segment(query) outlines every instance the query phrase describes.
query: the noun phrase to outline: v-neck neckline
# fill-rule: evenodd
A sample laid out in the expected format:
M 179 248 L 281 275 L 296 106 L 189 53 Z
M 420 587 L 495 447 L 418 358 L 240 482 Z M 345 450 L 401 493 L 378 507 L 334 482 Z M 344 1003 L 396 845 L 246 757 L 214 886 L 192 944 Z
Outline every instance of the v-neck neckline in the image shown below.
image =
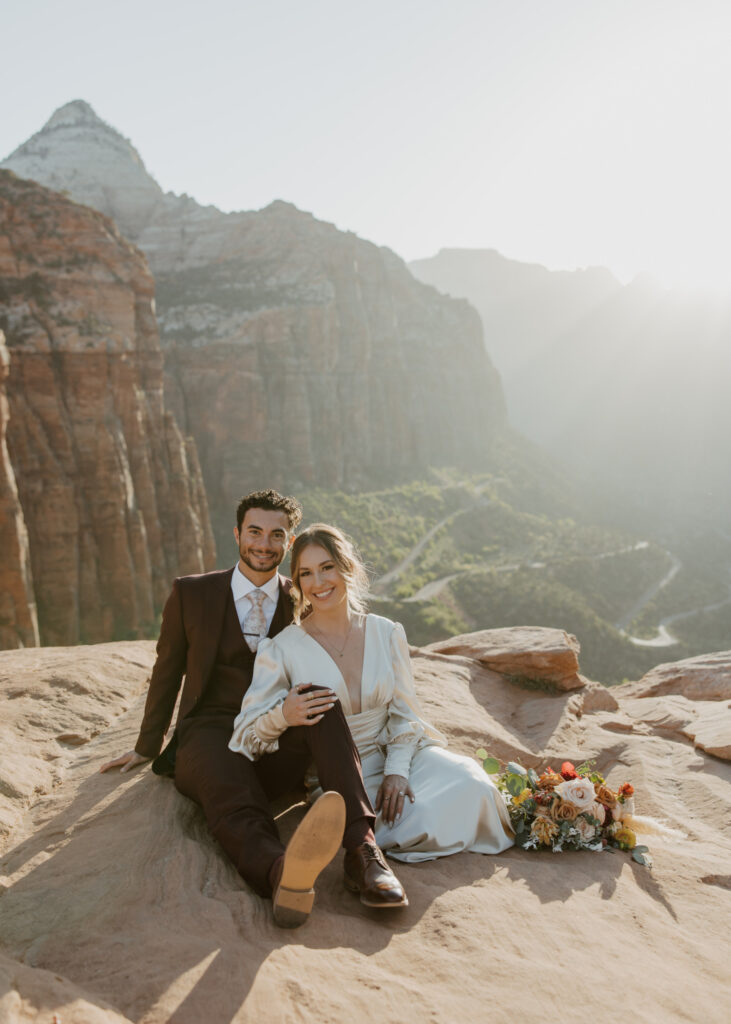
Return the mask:
M 342 681 L 343 687 L 348 700 L 349 708 L 351 715 L 356 714 L 353 710 L 353 706 L 350 693 L 347 682 L 337 662 L 322 644 L 299 623 L 296 624 L 301 633 L 315 643 L 317 647 L 330 661 L 334 665 L 336 670 Z M 363 682 L 365 671 L 368 642 L 368 626 L 371 616 L 368 612 L 364 617 L 364 632 L 363 655 L 360 678 L 360 710 L 360 714 L 363 710 Z

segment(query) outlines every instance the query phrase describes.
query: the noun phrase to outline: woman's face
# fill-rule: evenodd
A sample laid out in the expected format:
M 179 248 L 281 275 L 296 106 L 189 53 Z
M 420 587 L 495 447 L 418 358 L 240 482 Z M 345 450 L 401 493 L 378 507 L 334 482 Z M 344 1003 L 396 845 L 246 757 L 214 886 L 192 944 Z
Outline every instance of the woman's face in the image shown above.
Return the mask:
M 325 548 L 319 545 L 312 544 L 304 548 L 300 557 L 298 571 L 298 586 L 305 600 L 311 604 L 313 611 L 334 609 L 347 599 L 347 587 L 345 579 L 332 558 Z

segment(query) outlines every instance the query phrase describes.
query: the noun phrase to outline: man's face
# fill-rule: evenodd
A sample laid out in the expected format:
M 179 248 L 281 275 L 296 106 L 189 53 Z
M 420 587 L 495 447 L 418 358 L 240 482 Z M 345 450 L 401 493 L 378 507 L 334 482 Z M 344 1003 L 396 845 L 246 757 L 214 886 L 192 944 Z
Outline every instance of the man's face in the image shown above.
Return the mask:
M 234 527 L 234 534 L 239 550 L 241 571 L 255 583 L 260 583 L 271 577 L 283 560 L 294 538 L 294 533 L 290 531 L 288 518 L 285 512 L 254 508 L 249 508 L 246 512 L 240 529 Z

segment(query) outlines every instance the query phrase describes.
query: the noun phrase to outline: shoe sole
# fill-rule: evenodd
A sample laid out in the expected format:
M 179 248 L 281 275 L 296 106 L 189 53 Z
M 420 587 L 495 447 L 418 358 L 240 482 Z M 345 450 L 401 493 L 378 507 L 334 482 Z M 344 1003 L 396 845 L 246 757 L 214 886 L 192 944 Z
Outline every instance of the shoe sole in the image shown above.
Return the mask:
M 273 913 L 276 924 L 285 928 L 296 928 L 305 923 L 311 911 L 314 901 L 314 884 L 318 876 L 338 852 L 343 838 L 346 816 L 345 804 L 341 794 L 330 791 L 321 795 L 298 826 L 286 848 L 281 878 L 273 896 Z
M 364 895 L 360 894 L 360 901 L 364 906 L 375 909 L 384 909 L 401 908 L 409 906 L 408 898 L 404 892 L 403 900 L 396 902 L 382 902 L 384 901 L 375 902 L 368 900 Z M 360 892 L 360 886 L 346 874 L 343 879 L 345 887 L 348 891 L 356 894 Z

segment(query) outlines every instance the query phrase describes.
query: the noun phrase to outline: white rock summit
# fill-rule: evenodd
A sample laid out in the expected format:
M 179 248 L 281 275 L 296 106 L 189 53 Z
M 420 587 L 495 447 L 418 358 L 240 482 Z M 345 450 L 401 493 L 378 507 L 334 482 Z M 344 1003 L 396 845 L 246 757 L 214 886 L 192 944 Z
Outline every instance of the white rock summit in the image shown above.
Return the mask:
M 136 241 L 155 208 L 163 198 L 163 191 L 147 170 L 138 152 L 130 142 L 98 116 L 86 101 L 77 99 L 57 109 L 41 129 L 19 147 L 1 165 L 21 177 L 31 179 L 57 191 L 66 191 L 78 202 L 88 205 L 113 218 L 129 240 Z

